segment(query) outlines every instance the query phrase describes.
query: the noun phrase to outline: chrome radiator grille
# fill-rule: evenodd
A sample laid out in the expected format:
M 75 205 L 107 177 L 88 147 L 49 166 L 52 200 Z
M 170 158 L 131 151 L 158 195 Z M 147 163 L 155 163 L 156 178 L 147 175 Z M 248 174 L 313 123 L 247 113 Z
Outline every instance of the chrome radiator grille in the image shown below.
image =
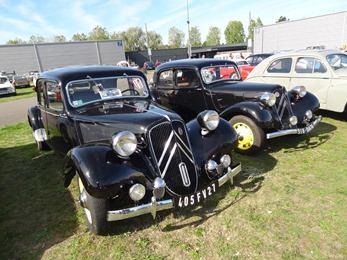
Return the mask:
M 289 120 L 289 119 L 293 114 L 289 98 L 288 97 L 287 91 L 283 87 L 282 89 L 278 89 L 274 94 L 276 95 L 276 103 L 273 107 L 273 111 L 277 114 L 281 127 L 279 128 L 284 128 L 284 129 L 292 127 L 291 126 Z
M 157 125 L 149 131 L 149 140 L 153 156 L 157 166 L 157 169 L 162 177 L 165 181 L 170 192 L 177 195 L 182 195 L 196 192 L 198 183 L 197 171 L 186 131 L 183 123 L 179 121 L 174 121 L 172 122 L 165 122 Z

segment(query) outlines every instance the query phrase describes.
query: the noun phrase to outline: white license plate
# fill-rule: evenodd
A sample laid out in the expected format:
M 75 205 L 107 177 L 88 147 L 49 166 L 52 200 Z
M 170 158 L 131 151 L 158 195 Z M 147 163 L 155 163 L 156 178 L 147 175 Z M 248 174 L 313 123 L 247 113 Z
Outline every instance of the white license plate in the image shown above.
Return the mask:
M 218 183 L 217 181 L 212 183 L 203 189 L 196 192 L 196 193 L 188 195 L 173 198 L 176 206 L 182 208 L 195 205 L 200 203 L 206 199 L 214 194 L 218 189 Z

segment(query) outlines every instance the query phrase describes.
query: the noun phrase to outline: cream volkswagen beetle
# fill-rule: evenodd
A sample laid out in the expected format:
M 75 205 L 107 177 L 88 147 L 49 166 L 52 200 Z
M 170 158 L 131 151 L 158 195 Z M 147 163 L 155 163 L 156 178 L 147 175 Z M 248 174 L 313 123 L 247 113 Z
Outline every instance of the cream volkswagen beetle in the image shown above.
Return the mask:
M 289 90 L 296 86 L 301 85 L 305 86 L 307 90 L 316 95 L 319 100 L 321 109 L 337 112 L 342 112 L 347 111 L 347 54 L 338 50 L 307 50 L 301 51 L 285 52 L 271 56 L 263 61 L 257 66 L 253 70 L 248 76 L 246 81 L 255 82 L 276 83 L 284 86 Z

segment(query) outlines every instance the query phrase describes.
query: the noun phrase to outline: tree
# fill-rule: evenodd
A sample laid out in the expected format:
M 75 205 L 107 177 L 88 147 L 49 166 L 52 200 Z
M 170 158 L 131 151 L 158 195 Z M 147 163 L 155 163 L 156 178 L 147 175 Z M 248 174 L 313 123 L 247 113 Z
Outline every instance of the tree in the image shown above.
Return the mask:
M 38 35 L 36 36 L 32 35 L 30 38 L 29 43 L 32 44 L 43 43 L 48 41 L 42 36 Z
M 253 42 L 254 38 L 254 30 L 255 28 L 263 26 L 263 24 L 259 17 L 258 16 L 257 21 L 256 21 L 252 19 L 251 18 L 250 24 L 248 28 L 248 35 L 247 39 L 251 39 Z
M 212 26 L 211 26 L 207 35 L 206 40 L 204 44 L 204 45 L 209 46 L 211 46 L 220 45 L 221 35 L 220 29 L 218 27 Z
M 54 36 L 53 42 L 66 42 L 66 37 L 62 35 L 58 35 Z
M 201 40 L 201 33 L 198 27 L 199 26 L 193 26 L 190 30 L 190 36 L 189 34 L 191 47 L 200 47 L 202 45 Z
M 171 48 L 180 48 L 184 46 L 184 42 L 185 34 L 180 30 L 174 26 L 169 29 L 169 37 L 168 44 L 170 47 Z
M 275 22 L 278 23 L 286 21 L 288 21 L 290 20 L 283 16 L 280 16 L 280 18 Z
M 118 34 L 119 35 L 121 39 L 123 39 L 126 52 L 127 51 L 138 51 L 147 49 L 146 48 L 145 42 L 146 44 L 146 36 L 142 28 L 138 27 L 131 27 L 126 30 L 128 31 L 124 31 Z
M 109 32 L 105 29 L 107 28 L 101 27 L 98 25 L 90 32 L 89 32 L 88 36 L 88 40 L 108 40 L 109 38 Z
M 243 27 L 242 22 L 238 21 L 230 21 L 226 27 L 224 33 L 226 41 L 227 44 L 231 44 L 244 42 L 245 38 L 245 35 Z
M 15 38 L 14 40 L 9 40 L 5 43 L 8 44 L 25 44 L 27 43 L 23 40 L 19 38 Z
M 148 32 L 148 43 L 150 48 L 154 50 L 158 50 L 158 49 L 162 48 L 163 43 L 161 35 L 153 31 L 149 31 L 151 32 Z
M 88 40 L 87 34 L 86 36 L 84 33 L 78 34 L 80 33 L 77 33 L 73 35 L 71 39 L 71 41 L 84 41 Z

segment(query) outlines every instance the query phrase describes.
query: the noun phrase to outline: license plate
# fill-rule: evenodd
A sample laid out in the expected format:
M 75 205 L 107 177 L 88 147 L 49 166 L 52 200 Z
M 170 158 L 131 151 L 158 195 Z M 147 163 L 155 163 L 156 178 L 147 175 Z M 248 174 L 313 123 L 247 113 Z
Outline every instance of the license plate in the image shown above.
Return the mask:
M 182 208 L 195 205 L 200 203 L 206 199 L 214 194 L 218 190 L 219 186 L 217 181 L 212 183 L 203 189 L 198 191 L 195 193 L 188 195 L 177 197 L 174 198 L 174 202 L 176 206 L 177 207 Z

